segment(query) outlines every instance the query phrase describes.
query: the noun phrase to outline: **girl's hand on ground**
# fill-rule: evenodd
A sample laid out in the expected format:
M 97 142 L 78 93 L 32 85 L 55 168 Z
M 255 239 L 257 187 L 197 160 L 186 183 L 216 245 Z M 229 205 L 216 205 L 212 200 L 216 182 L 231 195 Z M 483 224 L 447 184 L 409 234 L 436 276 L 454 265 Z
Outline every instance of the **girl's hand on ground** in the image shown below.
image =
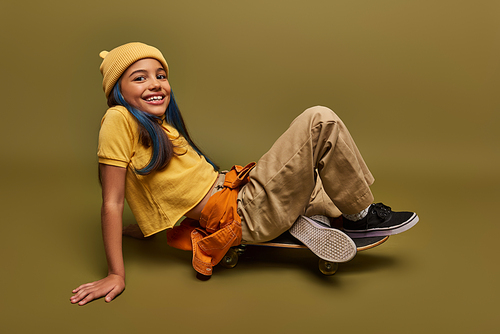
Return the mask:
M 125 289 L 125 285 L 124 278 L 121 276 L 113 274 L 109 274 L 106 278 L 93 282 L 82 285 L 72 291 L 75 294 L 69 299 L 73 304 L 77 303 L 81 306 L 95 299 L 105 296 L 105 301 L 110 302 Z

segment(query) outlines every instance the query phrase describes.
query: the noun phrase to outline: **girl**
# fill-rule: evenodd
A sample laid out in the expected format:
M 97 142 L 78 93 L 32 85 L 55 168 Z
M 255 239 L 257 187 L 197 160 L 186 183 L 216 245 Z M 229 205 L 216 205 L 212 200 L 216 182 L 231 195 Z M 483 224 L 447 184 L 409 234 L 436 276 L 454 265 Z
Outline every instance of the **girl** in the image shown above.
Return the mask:
M 333 262 L 349 261 L 356 253 L 356 247 L 351 238 L 397 234 L 410 228 L 418 222 L 418 215 L 410 212 L 394 212 L 382 203 L 372 204 L 373 196 L 369 187 L 374 181 L 345 125 L 333 111 L 324 107 L 314 107 L 306 110 L 293 121 L 289 128 L 257 163 L 219 173 L 217 166 L 200 151 L 188 134 L 168 80 L 168 65 L 159 49 L 140 43 L 129 43 L 99 54 L 103 59 L 100 69 L 103 76 L 103 88 L 110 107 L 102 119 L 98 148 L 99 166 L 103 200 L 101 214 L 103 235 L 109 275 L 101 280 L 79 286 L 74 290 L 71 302 L 83 305 L 94 299 L 104 297 L 108 303 L 125 289 L 125 273 L 122 254 L 122 213 L 126 197 L 144 237 L 168 229 L 168 243 L 180 248 L 193 250 L 193 265 L 198 272 L 208 275 L 230 246 L 246 241 L 268 241 L 288 230 L 319 256 Z M 343 232 L 306 216 L 323 215 L 330 217 L 343 217 Z M 183 216 L 188 217 L 179 228 L 173 226 Z

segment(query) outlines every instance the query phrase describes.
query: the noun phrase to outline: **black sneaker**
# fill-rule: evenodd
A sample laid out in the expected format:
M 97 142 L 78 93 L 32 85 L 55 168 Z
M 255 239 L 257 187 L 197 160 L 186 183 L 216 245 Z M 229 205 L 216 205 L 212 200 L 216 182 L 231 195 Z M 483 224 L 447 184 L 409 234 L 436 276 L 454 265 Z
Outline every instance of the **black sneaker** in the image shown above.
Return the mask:
M 385 236 L 397 234 L 406 231 L 415 225 L 419 220 L 418 216 L 412 212 L 393 212 L 391 208 L 381 203 L 373 204 L 369 207 L 367 216 L 358 221 L 352 221 L 343 217 L 343 222 L 344 232 L 352 238 L 360 238 L 376 236 Z
M 340 230 L 331 227 L 321 222 L 301 215 L 292 226 L 289 233 L 306 245 L 310 250 L 323 260 L 331 262 L 346 262 L 350 260 L 356 255 L 357 249 L 355 244 L 350 237 Z

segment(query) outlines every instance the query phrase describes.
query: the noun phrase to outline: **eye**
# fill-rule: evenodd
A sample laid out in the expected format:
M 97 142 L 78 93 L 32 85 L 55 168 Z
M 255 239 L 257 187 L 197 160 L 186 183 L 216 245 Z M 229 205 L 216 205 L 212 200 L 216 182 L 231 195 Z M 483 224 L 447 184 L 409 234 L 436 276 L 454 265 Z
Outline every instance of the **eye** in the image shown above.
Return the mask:
M 158 74 L 157 77 L 157 79 L 162 79 L 162 80 L 167 78 L 165 74 Z
M 134 77 L 133 81 L 144 81 L 145 79 L 145 77 L 144 76 L 140 76 L 135 78 Z

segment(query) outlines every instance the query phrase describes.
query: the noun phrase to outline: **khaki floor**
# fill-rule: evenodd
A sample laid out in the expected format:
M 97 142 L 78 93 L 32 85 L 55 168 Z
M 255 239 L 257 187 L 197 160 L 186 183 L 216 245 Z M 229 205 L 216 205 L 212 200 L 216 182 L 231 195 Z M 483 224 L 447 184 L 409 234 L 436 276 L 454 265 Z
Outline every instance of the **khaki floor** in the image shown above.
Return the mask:
M 195 2 L 165 1 L 139 4 L 135 1 L 56 2 L 29 1 L 2 5 L 0 28 L 2 38 L 1 123 L 1 221 L 0 332 L 7 333 L 300 333 L 498 333 L 499 288 L 498 209 L 500 180 L 499 127 L 500 51 L 499 3 L 495 1 L 311 1 Z M 258 159 L 300 111 L 316 103 L 331 107 L 345 120 L 377 180 L 373 187 L 376 199 L 399 209 L 416 210 L 421 222 L 410 231 L 390 238 L 382 247 L 360 253 L 330 278 L 318 273 L 316 257 L 306 250 L 249 249 L 235 269 L 217 268 L 211 281 L 197 281 L 190 263 L 190 254 L 167 247 L 164 233 L 145 241 L 124 239 L 124 251 L 127 273 L 127 290 L 109 305 L 101 299 L 83 307 L 70 304 L 71 290 L 79 284 L 102 278 L 106 271 L 99 221 L 100 195 L 95 154 L 99 122 L 106 107 L 100 86 L 98 52 L 135 39 L 153 44 L 163 50 L 171 67 L 171 83 L 193 136 L 222 167 Z M 125 223 L 134 221 L 129 211 Z

